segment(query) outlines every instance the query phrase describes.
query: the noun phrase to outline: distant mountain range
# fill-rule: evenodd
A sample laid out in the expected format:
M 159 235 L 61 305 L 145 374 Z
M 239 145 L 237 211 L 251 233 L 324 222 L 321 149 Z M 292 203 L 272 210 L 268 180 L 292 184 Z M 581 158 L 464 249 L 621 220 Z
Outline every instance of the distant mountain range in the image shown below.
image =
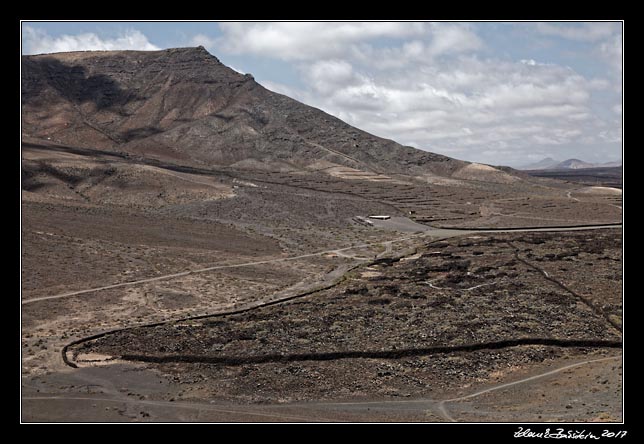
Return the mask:
M 619 167 L 623 164 L 621 161 L 617 161 L 604 163 L 591 163 L 576 159 L 568 159 L 563 161 L 559 161 L 552 158 L 546 158 L 541 161 L 520 167 L 517 169 L 524 170 L 541 170 L 550 169 L 554 170 L 577 169 L 601 168 L 614 167 Z

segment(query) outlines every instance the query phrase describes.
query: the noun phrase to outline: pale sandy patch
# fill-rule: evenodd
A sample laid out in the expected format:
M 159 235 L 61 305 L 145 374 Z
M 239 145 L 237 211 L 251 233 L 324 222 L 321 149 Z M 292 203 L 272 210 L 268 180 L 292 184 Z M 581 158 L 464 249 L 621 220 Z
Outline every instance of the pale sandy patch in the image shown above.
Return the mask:
M 451 177 L 468 180 L 473 180 L 497 183 L 513 183 L 519 181 L 520 179 L 505 172 L 490 166 L 476 163 L 467 165 L 455 172 Z
M 587 187 L 577 191 L 579 193 L 593 194 L 600 195 L 600 194 L 607 195 L 622 195 L 622 190 L 617 188 L 612 187 L 590 186 L 592 187 Z

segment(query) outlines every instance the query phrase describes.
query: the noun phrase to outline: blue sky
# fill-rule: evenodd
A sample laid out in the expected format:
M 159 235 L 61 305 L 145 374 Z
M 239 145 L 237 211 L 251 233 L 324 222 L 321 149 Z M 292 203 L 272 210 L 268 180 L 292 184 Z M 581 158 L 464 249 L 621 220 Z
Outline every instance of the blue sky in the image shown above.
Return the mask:
M 239 71 L 251 73 L 263 86 L 324 110 L 366 131 L 401 143 L 471 161 L 517 166 L 550 157 L 562 160 L 573 157 L 597 163 L 622 159 L 622 23 L 616 22 L 332 22 L 186 22 L 22 22 L 23 54 L 84 50 L 130 49 L 148 50 L 201 45 L 227 65 Z

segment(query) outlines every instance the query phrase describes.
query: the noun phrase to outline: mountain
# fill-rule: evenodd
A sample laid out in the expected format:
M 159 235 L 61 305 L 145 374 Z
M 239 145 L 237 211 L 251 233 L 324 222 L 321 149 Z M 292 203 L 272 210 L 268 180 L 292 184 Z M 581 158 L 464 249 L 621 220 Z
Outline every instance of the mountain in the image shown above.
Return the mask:
M 521 170 L 529 170 L 548 169 L 554 167 L 560 162 L 552 158 L 548 157 L 540 161 L 535 163 L 530 164 L 520 167 Z
M 621 167 L 622 165 L 622 161 L 616 161 L 612 162 L 608 162 L 604 163 L 598 165 L 598 167 L 606 168 L 615 167 Z
M 320 110 L 264 88 L 249 74 L 243 75 L 227 67 L 201 47 L 147 51 L 91 51 L 22 56 L 23 136 L 73 147 L 83 147 L 198 166 L 216 165 L 250 169 L 293 170 L 322 170 L 340 166 L 371 173 L 450 176 L 468 167 L 469 163 L 410 147 L 364 132 Z M 475 169 L 481 177 L 489 173 L 493 180 L 507 180 L 508 173 L 489 167 Z
M 554 169 L 575 169 L 592 168 L 596 165 L 577 159 L 568 159 L 562 162 L 561 162 L 554 166 Z
M 605 168 L 614 167 L 618 167 L 622 165 L 621 161 L 601 163 L 591 163 L 576 159 L 569 159 L 560 162 L 551 158 L 546 158 L 538 162 L 521 167 L 520 170 L 546 170 L 544 169 L 553 170 L 578 169 Z

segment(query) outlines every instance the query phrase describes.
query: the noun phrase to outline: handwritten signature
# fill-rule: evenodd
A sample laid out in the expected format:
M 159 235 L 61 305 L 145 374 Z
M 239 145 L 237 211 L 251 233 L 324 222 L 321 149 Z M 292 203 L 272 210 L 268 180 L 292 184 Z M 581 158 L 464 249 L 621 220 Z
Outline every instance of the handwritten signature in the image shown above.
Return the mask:
M 608 430 L 603 430 L 601 435 L 596 435 L 589 431 L 584 430 L 580 431 L 576 430 L 566 430 L 562 428 L 558 428 L 553 431 L 548 428 L 542 432 L 537 432 L 527 428 L 519 427 L 518 431 L 514 433 L 514 438 L 531 438 L 554 439 L 590 439 L 613 438 L 623 438 L 628 432 L 624 430 L 616 432 L 612 432 Z

